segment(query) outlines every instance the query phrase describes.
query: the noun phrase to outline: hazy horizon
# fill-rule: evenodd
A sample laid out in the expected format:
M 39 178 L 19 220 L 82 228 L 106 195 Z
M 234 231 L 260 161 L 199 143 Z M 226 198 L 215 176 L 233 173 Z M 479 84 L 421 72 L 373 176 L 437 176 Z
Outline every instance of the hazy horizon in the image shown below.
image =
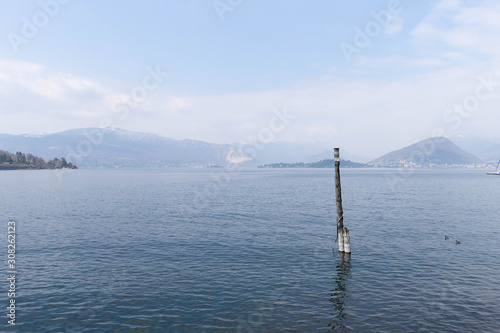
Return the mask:
M 327 142 L 289 142 L 277 141 L 264 144 L 258 141 L 241 143 L 235 142 L 217 143 L 195 140 L 187 138 L 176 140 L 177 141 L 186 141 L 203 142 L 211 144 L 229 145 L 243 148 L 243 154 L 248 148 L 248 154 L 251 154 L 251 147 L 259 148 L 257 156 L 259 158 L 277 153 L 281 156 L 293 154 L 300 157 L 295 160 L 274 160 L 268 163 L 276 163 L 283 162 L 287 163 L 310 162 L 316 162 L 320 160 L 333 158 L 333 146 Z M 11 135 L 25 137 L 42 137 L 69 132 L 77 132 L 87 137 L 90 141 L 95 140 L 99 141 L 100 134 L 98 135 L 94 130 L 99 130 L 106 132 L 124 131 L 127 135 L 131 134 L 144 135 L 152 135 L 161 137 L 169 140 L 172 139 L 159 134 L 144 132 L 137 132 L 131 131 L 121 128 L 108 128 L 79 128 L 58 132 L 37 134 L 27 133 L 14 134 L 6 133 L 0 133 L 0 135 Z M 475 154 L 500 143 L 497 139 L 492 138 L 488 140 L 470 137 L 469 138 L 460 135 L 453 137 L 446 137 L 465 152 Z M 357 162 L 366 163 L 390 153 L 407 148 L 415 144 L 420 144 L 432 138 L 428 138 L 405 146 L 401 146 L 391 151 L 387 151 L 377 156 L 364 156 L 360 155 L 355 151 L 350 151 L 341 146 L 341 154 L 343 159 Z M 425 151 L 427 146 L 423 143 L 418 150 Z M 329 150 L 332 156 L 325 155 Z M 436 139 L 440 137 L 434 137 L 431 139 Z M 496 157 L 491 160 L 496 160 Z

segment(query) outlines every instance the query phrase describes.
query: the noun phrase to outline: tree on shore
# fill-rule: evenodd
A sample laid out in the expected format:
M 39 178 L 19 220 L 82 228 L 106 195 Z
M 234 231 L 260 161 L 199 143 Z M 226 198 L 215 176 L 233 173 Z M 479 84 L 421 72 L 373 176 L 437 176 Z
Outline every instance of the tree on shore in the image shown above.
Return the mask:
M 14 154 L 7 151 L 0 150 L 0 170 L 4 169 L 10 169 L 8 170 L 17 169 L 60 169 L 64 168 L 77 169 L 77 166 L 70 162 L 68 163 L 65 158 L 60 158 L 62 159 L 55 158 L 46 162 L 41 158 L 30 154 L 25 154 L 19 151 Z

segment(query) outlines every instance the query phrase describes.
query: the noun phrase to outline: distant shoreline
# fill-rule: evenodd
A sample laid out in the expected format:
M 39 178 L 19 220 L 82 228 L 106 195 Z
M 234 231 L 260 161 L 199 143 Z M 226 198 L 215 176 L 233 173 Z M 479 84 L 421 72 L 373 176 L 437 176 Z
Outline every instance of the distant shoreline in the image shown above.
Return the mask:
M 69 168 L 40 168 L 30 165 L 11 165 L 13 166 L 0 165 L 0 171 L 5 170 L 3 171 L 22 170 L 63 170 L 74 169 L 78 169 L 77 167 Z
M 484 164 L 449 164 L 451 165 L 443 164 L 431 164 L 419 165 L 406 163 L 387 165 L 379 164 L 375 165 L 370 163 L 359 163 L 346 160 L 340 160 L 340 168 L 366 168 L 375 169 L 379 168 L 400 169 L 448 169 L 452 168 L 459 169 L 481 169 L 490 168 L 492 165 Z M 318 162 L 310 163 L 278 163 L 259 165 L 258 168 L 273 168 L 280 169 L 303 168 L 334 168 L 334 160 L 329 159 Z

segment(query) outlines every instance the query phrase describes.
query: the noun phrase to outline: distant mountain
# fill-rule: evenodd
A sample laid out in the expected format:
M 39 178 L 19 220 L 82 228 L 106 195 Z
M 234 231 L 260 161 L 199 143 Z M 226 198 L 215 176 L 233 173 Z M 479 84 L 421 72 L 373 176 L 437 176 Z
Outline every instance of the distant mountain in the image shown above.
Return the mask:
M 334 159 L 327 159 L 318 162 L 308 163 L 298 162 L 300 163 L 278 163 L 263 165 L 259 166 L 259 168 L 334 168 L 335 164 Z M 353 162 L 349 160 L 344 160 L 340 159 L 340 168 L 363 168 L 368 166 L 365 164 Z
M 29 135 L 16 135 L 0 134 L 0 149 L 12 151 L 27 151 L 46 159 L 56 156 L 63 156 L 69 161 L 77 162 L 80 167 L 154 167 L 207 166 L 215 164 L 242 163 L 250 159 L 238 147 L 231 145 L 209 143 L 191 140 L 174 140 L 152 134 L 132 132 L 121 129 L 114 129 L 89 128 L 85 129 L 78 129 L 57 133 L 37 136 Z
M 465 151 L 446 138 L 442 137 L 437 137 L 424 140 L 417 143 L 389 153 L 368 163 L 373 166 L 392 167 L 416 165 L 421 166 L 444 165 L 465 165 L 480 164 L 484 163 L 481 159 Z
M 496 145 L 491 146 L 484 150 L 477 155 L 481 157 L 481 158 L 488 162 L 496 162 L 500 160 L 500 144 L 496 144 Z
M 475 137 L 460 135 L 461 136 L 450 137 L 450 140 L 466 151 L 471 153 L 483 160 L 487 162 L 492 162 L 500 160 L 500 143 L 498 139 L 492 138 L 485 138 Z

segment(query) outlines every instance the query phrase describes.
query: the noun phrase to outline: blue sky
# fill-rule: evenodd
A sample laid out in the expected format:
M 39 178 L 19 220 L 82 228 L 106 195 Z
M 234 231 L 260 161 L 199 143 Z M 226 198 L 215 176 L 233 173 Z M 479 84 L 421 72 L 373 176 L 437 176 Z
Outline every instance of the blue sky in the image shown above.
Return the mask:
M 267 127 L 277 109 L 285 109 L 296 116 L 287 128 L 274 135 L 274 141 L 328 142 L 346 147 L 352 152 L 370 157 L 434 135 L 464 135 L 497 137 L 500 86 L 481 88 L 481 77 L 492 82 L 500 81 L 497 61 L 500 54 L 500 4 L 494 1 L 466 1 L 450 0 L 422 2 L 408 0 L 372 1 L 279 1 L 247 0 L 93 1 L 71 0 L 3 1 L 0 20 L 0 133 L 46 133 L 81 127 L 97 127 L 103 118 L 112 118 L 114 126 L 131 130 L 150 132 L 177 139 L 187 138 L 224 143 L 242 142 Z M 168 71 L 169 75 L 125 116 L 116 118 L 117 105 L 131 98 L 131 90 L 141 85 L 150 67 Z M 477 88 L 489 93 L 475 105 L 473 98 Z M 26 34 L 26 22 L 35 26 L 36 33 Z M 345 47 L 357 51 L 346 58 Z M 459 107 L 464 103 L 471 103 L 466 111 Z M 366 147 L 366 142 L 374 143 L 376 147 Z

